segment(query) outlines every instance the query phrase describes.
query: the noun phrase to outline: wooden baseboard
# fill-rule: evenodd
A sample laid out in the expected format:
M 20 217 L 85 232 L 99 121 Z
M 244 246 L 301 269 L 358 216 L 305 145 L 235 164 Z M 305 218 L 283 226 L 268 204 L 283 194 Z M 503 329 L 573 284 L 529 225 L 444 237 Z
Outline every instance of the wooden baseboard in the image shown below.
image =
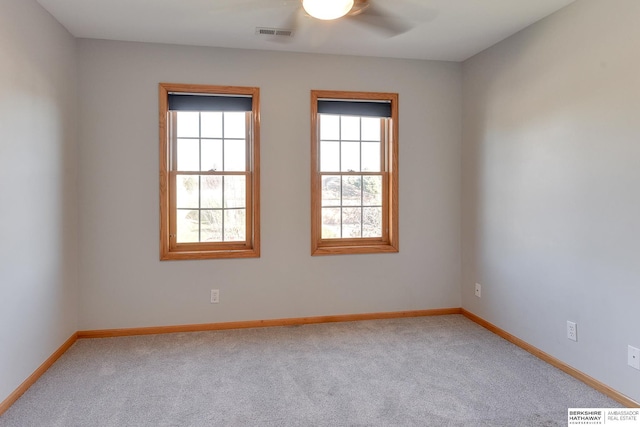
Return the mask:
M 445 308 L 439 309 L 372 313 L 340 315 L 293 318 L 229 322 L 202 324 L 198 324 L 152 327 L 93 330 L 78 331 L 78 338 L 101 338 L 140 335 L 189 332 L 269 327 L 302 325 L 309 324 L 371 320 L 430 316 L 454 314 L 462 314 L 462 308 Z
M 7 411 L 11 405 L 31 387 L 49 368 L 57 360 L 77 341 L 77 333 L 75 333 L 69 338 L 27 378 L 22 384 L 3 401 L 0 404 L 0 415 Z
M 480 317 L 464 309 L 461 309 L 462 314 L 469 319 L 499 336 L 523 349 L 549 364 L 559 369 L 622 404 L 626 406 L 635 408 L 640 407 L 639 403 L 584 373 L 578 370 L 509 333 L 503 330 Z

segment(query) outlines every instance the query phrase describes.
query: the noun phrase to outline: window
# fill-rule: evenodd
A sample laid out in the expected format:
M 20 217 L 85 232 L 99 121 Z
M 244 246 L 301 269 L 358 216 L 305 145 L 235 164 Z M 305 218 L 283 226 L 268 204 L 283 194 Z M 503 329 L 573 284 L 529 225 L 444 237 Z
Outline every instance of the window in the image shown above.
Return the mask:
M 254 257 L 259 257 L 259 88 L 170 84 L 161 83 L 159 87 L 160 99 L 160 256 L 161 260 Z
M 326 91 L 311 91 L 311 229 L 312 255 L 398 252 L 398 94 Z

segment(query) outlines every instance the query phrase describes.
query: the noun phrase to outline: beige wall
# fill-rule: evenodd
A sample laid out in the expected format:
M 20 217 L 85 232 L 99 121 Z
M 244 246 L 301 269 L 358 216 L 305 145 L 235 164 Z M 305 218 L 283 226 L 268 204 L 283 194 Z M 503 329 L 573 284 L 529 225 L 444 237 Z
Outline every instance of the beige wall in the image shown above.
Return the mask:
M 640 2 L 633 0 L 581 0 L 463 63 L 463 267 L 462 297 L 463 307 L 640 402 L 640 372 L 627 366 L 627 345 L 640 346 L 640 95 Z M 578 322 L 578 343 L 566 339 L 566 320 Z M 474 282 L 483 284 L 482 299 L 474 297 Z
M 80 101 L 79 130 L 80 264 L 81 300 L 79 305 L 81 329 L 133 327 L 423 309 L 460 306 L 460 220 L 459 199 L 460 177 L 460 64 L 452 63 L 301 54 L 83 40 L 79 41 Z M 262 256 L 258 259 L 184 261 L 159 261 L 158 236 L 158 82 L 256 86 L 261 88 Z M 400 103 L 400 254 L 310 257 L 309 165 L 310 161 L 310 89 L 399 92 Z M 211 288 L 220 289 L 220 304 L 208 303 Z
M 0 80 L 3 84 L 0 100 L 0 391 L 0 403 L 12 392 L 77 329 L 76 143 L 75 136 L 76 81 L 75 40 L 47 13 L 33 0 L 3 0 L 0 4 Z

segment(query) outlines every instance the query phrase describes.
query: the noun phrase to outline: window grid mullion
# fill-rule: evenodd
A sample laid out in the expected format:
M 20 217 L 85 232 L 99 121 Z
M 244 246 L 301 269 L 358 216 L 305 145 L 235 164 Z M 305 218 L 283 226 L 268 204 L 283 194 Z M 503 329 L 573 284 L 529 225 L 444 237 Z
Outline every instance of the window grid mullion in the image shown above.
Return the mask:
M 221 221 L 222 227 L 221 231 L 222 241 L 225 241 L 225 188 L 225 182 L 226 176 L 222 175 L 222 194 Z
M 202 242 L 202 176 L 198 174 L 198 242 Z M 198 114 L 199 121 L 198 130 L 198 134 L 199 162 L 199 166 L 200 172 L 202 169 L 202 120 L 202 115 L 200 111 Z
M 359 171 L 362 171 L 362 117 L 358 117 L 359 123 Z
M 343 178 L 341 175 L 340 180 L 340 238 L 343 238 L 343 208 L 344 210 L 343 203 Z M 342 171 L 342 131 L 341 133 L 342 127 L 342 117 L 340 114 L 338 122 L 339 154 L 339 170 Z
M 225 242 L 225 179 L 225 175 L 222 175 L 222 195 L 221 218 L 221 241 Z M 222 124 L 221 128 L 222 132 L 222 171 L 224 172 L 226 171 L 225 156 L 225 149 L 226 145 L 225 134 L 225 112 L 222 112 L 221 116 Z
M 363 196 L 364 182 L 363 177 L 364 176 L 360 175 L 360 233 L 360 237 L 363 238 L 363 220 L 364 222 L 363 213 Z M 359 171 L 362 172 L 362 147 L 363 149 L 362 142 L 362 117 L 359 117 L 358 121 L 359 127 Z
M 364 216 L 363 213 L 364 208 L 363 206 L 364 186 L 364 178 L 361 174 L 360 176 L 360 185 L 361 183 L 360 194 L 361 199 L 360 202 L 360 221 L 361 219 L 360 226 L 360 237 L 363 237 Z

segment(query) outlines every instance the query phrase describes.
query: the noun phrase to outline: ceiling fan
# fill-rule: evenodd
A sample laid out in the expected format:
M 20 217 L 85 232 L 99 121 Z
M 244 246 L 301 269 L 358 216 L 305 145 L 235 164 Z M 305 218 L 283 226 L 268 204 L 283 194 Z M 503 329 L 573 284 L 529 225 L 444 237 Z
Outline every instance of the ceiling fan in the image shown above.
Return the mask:
M 295 31 L 300 24 L 300 19 L 301 14 L 323 21 L 347 20 L 354 23 L 361 24 L 388 37 L 392 37 L 404 33 L 411 29 L 411 25 L 405 20 L 376 5 L 373 0 L 297 0 L 298 5 L 286 24 L 287 28 Z
M 331 20 L 340 18 L 346 15 L 351 16 L 360 14 L 370 6 L 369 0 L 301 0 L 303 9 L 312 17 L 323 20 Z

